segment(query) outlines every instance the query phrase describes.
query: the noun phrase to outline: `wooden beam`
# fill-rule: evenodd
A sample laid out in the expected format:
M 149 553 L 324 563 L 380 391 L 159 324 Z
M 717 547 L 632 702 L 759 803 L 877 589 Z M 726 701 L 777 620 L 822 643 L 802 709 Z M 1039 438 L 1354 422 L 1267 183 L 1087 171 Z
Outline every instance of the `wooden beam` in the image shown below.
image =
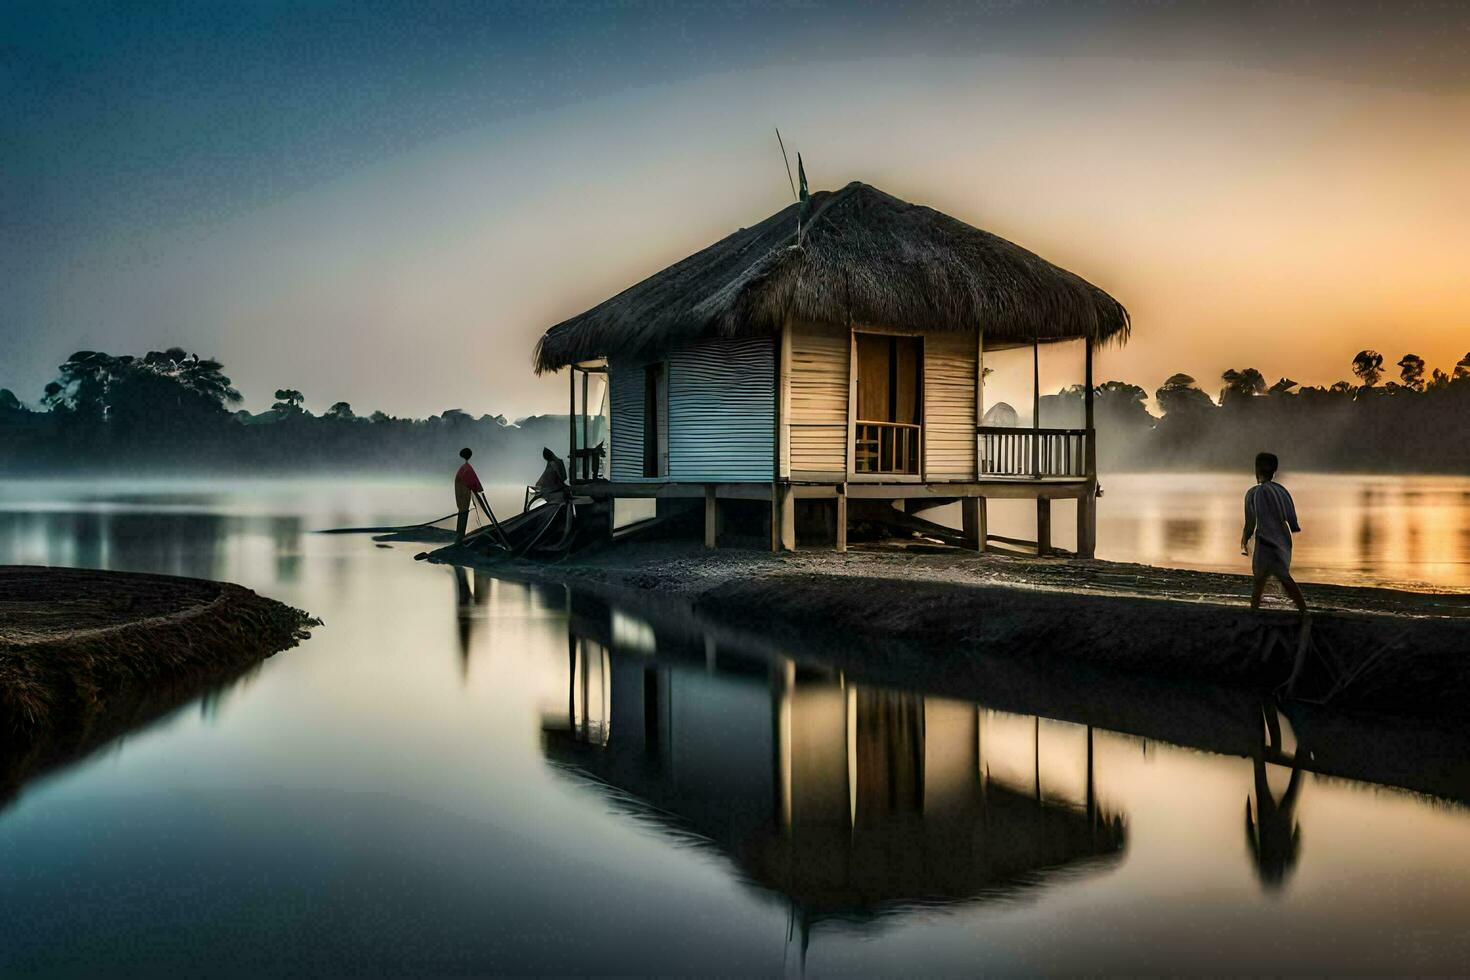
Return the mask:
M 708 550 L 717 548 L 718 532 L 718 510 L 715 486 L 708 483 L 705 487 L 704 504 L 704 545 Z
M 848 484 L 848 494 L 853 499 L 909 499 L 929 497 L 964 498 L 969 497 L 982 497 L 1000 499 L 1074 499 L 1087 492 L 1088 482 L 1081 480 L 1035 480 L 1027 478 L 1012 480 L 999 480 L 970 483 L 908 484 L 873 484 L 858 482 Z
M 1037 555 L 1047 555 L 1051 550 L 1051 500 L 1044 497 L 1038 497 L 1036 502 L 1037 520 Z

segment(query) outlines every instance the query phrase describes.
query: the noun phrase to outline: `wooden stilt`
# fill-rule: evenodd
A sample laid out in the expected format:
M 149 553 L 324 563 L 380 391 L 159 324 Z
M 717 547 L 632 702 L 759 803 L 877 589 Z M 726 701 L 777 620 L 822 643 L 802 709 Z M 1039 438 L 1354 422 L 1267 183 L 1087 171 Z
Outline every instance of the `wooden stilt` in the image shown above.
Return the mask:
M 715 486 L 711 484 L 705 486 L 704 541 L 704 546 L 708 549 L 716 549 L 718 539 L 718 510 Z
M 1036 502 L 1037 506 L 1037 555 L 1047 555 L 1051 550 L 1051 502 L 1049 498 L 1039 497 Z
M 795 504 L 795 496 L 790 486 L 781 486 L 780 491 L 780 515 L 781 531 L 780 542 L 781 550 L 796 551 Z
M 973 550 L 984 551 L 983 525 L 984 521 L 982 514 L 984 503 L 983 498 L 975 497 L 962 498 L 961 504 L 962 518 L 962 530 L 966 547 Z
M 837 488 L 837 495 L 835 500 L 836 516 L 836 541 L 835 550 L 840 553 L 846 552 L 848 548 L 847 541 L 847 523 L 848 513 L 846 486 L 842 485 Z
M 1089 491 L 1077 500 L 1077 556 L 1084 558 L 1094 558 L 1096 548 L 1096 495 L 1095 486 L 1089 487 Z

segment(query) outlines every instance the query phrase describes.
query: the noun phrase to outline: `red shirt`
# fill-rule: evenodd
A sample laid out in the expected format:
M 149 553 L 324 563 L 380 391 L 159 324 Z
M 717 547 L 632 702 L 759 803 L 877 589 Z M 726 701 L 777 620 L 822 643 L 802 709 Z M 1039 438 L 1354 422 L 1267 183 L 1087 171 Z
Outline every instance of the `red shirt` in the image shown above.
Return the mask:
M 483 488 L 475 471 L 469 462 L 465 462 L 458 470 L 455 477 L 455 483 L 463 485 L 474 492 L 483 492 Z

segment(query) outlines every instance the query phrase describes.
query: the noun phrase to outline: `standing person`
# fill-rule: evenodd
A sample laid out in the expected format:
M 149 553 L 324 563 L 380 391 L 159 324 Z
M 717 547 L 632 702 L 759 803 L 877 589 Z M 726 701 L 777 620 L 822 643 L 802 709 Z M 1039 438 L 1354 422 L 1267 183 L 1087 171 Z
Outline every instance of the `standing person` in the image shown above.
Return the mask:
M 1292 550 L 1292 534 L 1301 532 L 1292 498 L 1288 491 L 1273 479 L 1278 467 L 1278 459 L 1274 454 L 1263 452 L 1256 456 L 1255 464 L 1257 484 L 1246 492 L 1244 505 L 1245 521 L 1241 544 L 1242 554 L 1249 554 L 1249 543 L 1254 535 L 1252 609 L 1258 609 L 1268 576 L 1275 577 L 1305 618 L 1308 614 L 1304 596 L 1290 573 Z
M 469 461 L 473 451 L 467 447 L 462 449 L 459 454 L 464 462 L 455 475 L 454 486 L 457 511 L 456 543 L 462 542 L 465 538 L 468 516 L 474 500 L 474 495 L 482 494 L 483 488 L 481 482 Z

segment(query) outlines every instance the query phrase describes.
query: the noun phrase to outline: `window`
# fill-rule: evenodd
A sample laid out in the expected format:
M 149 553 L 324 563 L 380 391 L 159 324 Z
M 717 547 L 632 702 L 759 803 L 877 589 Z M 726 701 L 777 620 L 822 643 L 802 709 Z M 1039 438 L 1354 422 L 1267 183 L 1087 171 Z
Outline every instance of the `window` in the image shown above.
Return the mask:
M 667 475 L 667 449 L 666 436 L 667 388 L 665 363 L 655 363 L 645 367 L 644 375 L 643 460 L 643 475 L 648 478 Z
M 857 417 L 854 421 L 854 469 L 858 473 L 918 474 L 921 444 L 923 347 L 921 338 L 859 333 L 856 338 Z

